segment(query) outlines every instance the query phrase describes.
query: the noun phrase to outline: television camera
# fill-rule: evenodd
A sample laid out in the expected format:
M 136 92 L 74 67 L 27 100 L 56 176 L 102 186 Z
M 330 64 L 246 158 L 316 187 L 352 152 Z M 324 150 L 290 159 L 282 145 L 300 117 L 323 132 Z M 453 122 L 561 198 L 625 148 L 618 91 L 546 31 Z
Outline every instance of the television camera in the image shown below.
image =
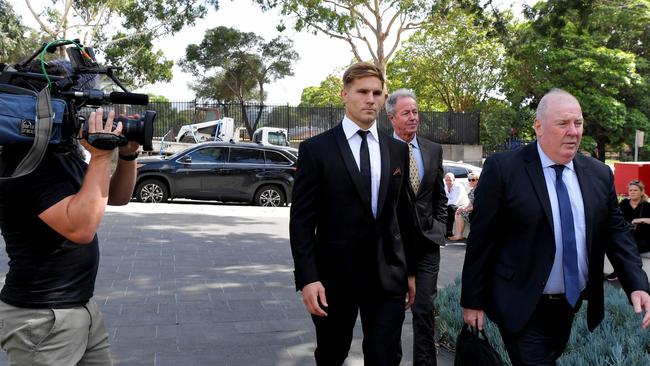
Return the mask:
M 118 117 L 114 124 L 121 120 L 123 125 L 122 136 L 107 133 L 97 134 L 88 134 L 85 118 L 79 114 L 82 108 L 96 108 L 110 104 L 148 105 L 149 99 L 147 94 L 130 93 L 113 72 L 121 68 L 111 66 L 105 67 L 98 63 L 92 48 L 82 46 L 78 40 L 57 40 L 43 45 L 24 61 L 14 65 L 0 64 L 0 111 L 5 111 L 0 114 L 0 145 L 5 146 L 16 144 L 33 143 L 32 150 L 37 145 L 36 141 L 46 127 L 44 121 L 52 126 L 44 132 L 49 144 L 58 144 L 68 142 L 75 138 L 85 138 L 94 147 L 110 150 L 126 144 L 130 141 L 137 141 L 145 151 L 152 151 L 153 124 L 157 112 L 148 110 L 139 118 Z M 94 88 L 99 75 L 104 75 L 114 82 L 122 91 L 107 92 Z M 59 48 L 64 46 L 70 61 L 58 60 L 45 62 L 45 52 L 54 53 Z M 41 142 L 42 147 L 42 151 L 47 145 Z

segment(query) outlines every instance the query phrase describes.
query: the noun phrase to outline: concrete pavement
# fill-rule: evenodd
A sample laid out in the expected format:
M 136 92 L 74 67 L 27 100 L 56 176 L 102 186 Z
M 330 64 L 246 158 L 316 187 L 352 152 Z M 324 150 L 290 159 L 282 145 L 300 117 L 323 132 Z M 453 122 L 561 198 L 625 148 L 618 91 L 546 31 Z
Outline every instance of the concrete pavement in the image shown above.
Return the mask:
M 314 365 L 313 356 L 315 337 L 312 324 L 294 287 L 288 233 L 289 208 L 268 208 L 200 203 L 179 202 L 159 205 L 132 203 L 124 207 L 110 207 L 100 230 L 101 261 L 96 285 L 95 298 L 103 313 L 109 330 L 112 353 L 116 365 L 223 365 L 246 366 L 269 365 L 291 366 Z M 449 245 L 441 250 L 442 259 L 439 286 L 445 286 L 461 273 L 465 245 Z M 404 365 L 411 365 L 412 334 L 410 316 L 408 311 L 403 331 Z M 347 366 L 362 365 L 360 321 L 358 322 Z M 7 269 L 6 252 L 0 249 L 0 274 L 3 280 Z M 439 357 L 439 366 L 453 365 L 452 356 L 444 352 Z M 7 364 L 5 354 L 0 354 L 0 365 Z

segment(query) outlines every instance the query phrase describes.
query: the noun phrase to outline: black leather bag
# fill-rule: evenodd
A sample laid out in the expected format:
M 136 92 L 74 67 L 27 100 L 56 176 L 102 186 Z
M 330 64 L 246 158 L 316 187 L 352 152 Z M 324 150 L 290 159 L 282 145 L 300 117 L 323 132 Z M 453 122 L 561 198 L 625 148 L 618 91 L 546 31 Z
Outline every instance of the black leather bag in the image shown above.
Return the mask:
M 505 364 L 496 350 L 492 347 L 483 331 L 478 331 L 478 329 L 464 324 L 464 325 L 456 340 L 456 349 L 455 353 L 454 366 L 503 366 Z

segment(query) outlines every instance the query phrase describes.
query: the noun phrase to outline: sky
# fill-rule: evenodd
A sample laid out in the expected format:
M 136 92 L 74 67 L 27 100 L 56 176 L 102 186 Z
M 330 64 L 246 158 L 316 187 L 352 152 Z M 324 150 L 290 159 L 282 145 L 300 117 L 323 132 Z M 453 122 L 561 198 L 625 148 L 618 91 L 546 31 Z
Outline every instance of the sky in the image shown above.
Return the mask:
M 298 105 L 303 88 L 310 86 L 316 86 L 330 74 L 340 75 L 344 67 L 349 64 L 353 57 L 348 45 L 343 41 L 334 39 L 322 34 L 314 35 L 305 31 L 298 33 L 289 28 L 280 34 L 275 28 L 281 16 L 277 10 L 262 12 L 258 6 L 253 4 L 251 0 L 220 0 L 219 11 L 212 10 L 207 17 L 201 20 L 194 27 L 187 27 L 175 35 L 157 40 L 155 45 L 165 53 L 166 58 L 176 62 L 184 57 L 186 45 L 193 43 L 200 43 L 206 30 L 219 26 L 233 27 L 245 32 L 254 32 L 268 41 L 279 35 L 286 36 L 294 41 L 294 49 L 300 57 L 293 65 L 294 76 L 284 78 L 266 86 L 267 94 L 267 103 Z M 174 79 L 169 83 L 159 83 L 134 91 L 141 92 L 148 92 L 164 96 L 171 100 L 182 101 L 194 99 L 194 94 L 187 85 L 194 80 L 191 75 L 183 72 L 179 67 L 173 66 Z M 30 13 L 24 0 L 8 0 L 15 10 L 22 18 L 23 24 L 37 29 L 37 23 Z M 37 12 L 52 0 L 31 0 L 32 7 Z M 530 2 L 534 0 L 501 0 L 502 5 L 518 7 L 523 2 Z

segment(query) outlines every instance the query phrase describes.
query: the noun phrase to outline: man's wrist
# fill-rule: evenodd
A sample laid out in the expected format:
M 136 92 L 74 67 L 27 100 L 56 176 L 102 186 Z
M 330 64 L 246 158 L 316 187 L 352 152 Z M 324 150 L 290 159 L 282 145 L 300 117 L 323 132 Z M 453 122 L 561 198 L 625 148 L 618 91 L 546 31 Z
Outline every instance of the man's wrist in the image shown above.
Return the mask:
M 129 161 L 133 161 L 137 159 L 139 155 L 139 152 L 135 152 L 135 153 L 128 155 L 118 154 L 120 160 Z

